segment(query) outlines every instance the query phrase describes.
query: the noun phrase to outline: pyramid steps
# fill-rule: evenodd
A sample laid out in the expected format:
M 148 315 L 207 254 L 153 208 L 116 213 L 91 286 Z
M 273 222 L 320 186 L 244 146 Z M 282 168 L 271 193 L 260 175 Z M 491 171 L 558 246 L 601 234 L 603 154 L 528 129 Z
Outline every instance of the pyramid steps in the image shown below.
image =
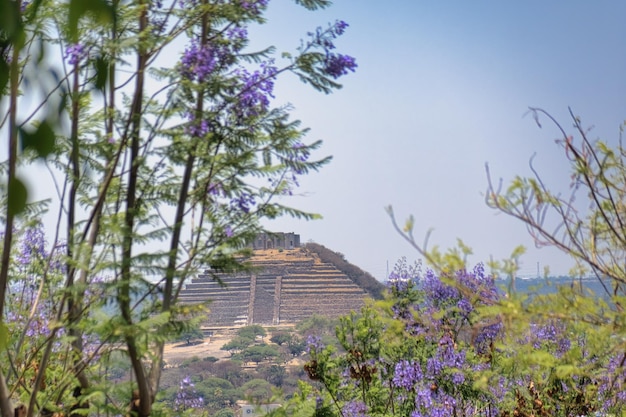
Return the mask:
M 315 314 L 331 317 L 338 317 L 359 309 L 363 306 L 367 293 L 333 265 L 322 263 L 317 255 L 302 249 L 291 250 L 269 250 L 255 251 L 253 256 L 249 260 L 255 269 L 252 273 L 229 275 L 219 273 L 214 275 L 202 274 L 190 280 L 180 294 L 180 301 L 184 303 L 196 303 L 209 302 L 208 307 L 210 311 L 205 326 L 231 326 L 255 324 L 270 325 L 298 322 Z

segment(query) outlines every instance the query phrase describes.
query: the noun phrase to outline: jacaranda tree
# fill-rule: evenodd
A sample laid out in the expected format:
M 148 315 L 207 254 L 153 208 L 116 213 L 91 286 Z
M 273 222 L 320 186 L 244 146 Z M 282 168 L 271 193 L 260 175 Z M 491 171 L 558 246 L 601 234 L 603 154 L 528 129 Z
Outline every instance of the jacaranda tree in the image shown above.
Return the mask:
M 275 415 L 302 416 L 383 417 L 400 415 L 413 417 L 432 416 L 448 417 L 493 416 L 561 416 L 622 415 L 626 408 L 626 391 L 623 350 L 615 349 L 622 342 L 604 328 L 597 329 L 590 321 L 605 304 L 563 289 L 557 293 L 521 301 L 500 288 L 493 276 L 486 273 L 482 265 L 449 273 L 422 272 L 419 266 L 410 266 L 403 260 L 397 264 L 390 276 L 386 299 L 341 319 L 337 332 L 339 347 L 324 344 L 319 336 L 308 339 L 309 360 L 304 367 L 310 382 L 301 382 L 299 394 Z M 575 305 L 578 311 L 577 319 L 562 320 L 566 302 Z
M 182 332 L 201 307 L 179 306 L 176 298 L 187 277 L 207 268 L 234 269 L 247 241 L 261 229 L 260 220 L 286 214 L 306 218 L 315 217 L 284 205 L 279 197 L 290 195 L 298 183 L 298 177 L 323 166 L 330 158 L 314 159 L 313 152 L 321 144 L 304 142 L 306 130 L 289 117 L 289 107 L 272 105 L 274 84 L 281 74 L 290 73 L 325 94 L 341 86 L 336 80 L 357 68 L 353 57 L 336 52 L 335 41 L 348 27 L 342 20 L 309 32 L 293 49 L 278 56 L 272 47 L 256 52 L 249 49 L 248 26 L 263 23 L 268 0 L 68 0 L 0 0 L 0 102 L 6 111 L 0 120 L 0 131 L 7 139 L 3 174 L 2 256 L 0 266 L 0 416 L 103 413 L 154 416 L 165 341 Z M 40 203 L 29 198 L 27 170 L 34 163 L 48 168 L 56 197 Z M 107 383 L 107 360 L 124 355 L 132 370 L 132 382 L 113 386 Z M 294 0 L 310 11 L 330 5 L 329 0 Z
M 389 278 L 389 290 L 385 301 L 343 319 L 336 333 L 342 349 L 321 345 L 319 339 L 309 339 L 310 361 L 304 366 L 312 382 L 301 386 L 300 394 L 281 412 L 287 415 L 305 415 L 350 417 L 406 415 L 413 416 L 604 416 L 623 415 L 626 411 L 626 382 L 624 264 L 624 149 L 622 145 L 590 140 L 578 117 L 572 117 L 577 140 L 542 109 L 530 109 L 538 123 L 544 116 L 555 124 L 562 135 L 558 141 L 571 165 L 569 195 L 550 190 L 535 167 L 532 178 L 517 177 L 507 189 L 494 183 L 490 177 L 486 198 L 489 205 L 524 222 L 539 246 L 555 246 L 573 257 L 577 264 L 570 283 L 550 290 L 520 294 L 515 291 L 514 280 L 523 248 L 517 247 L 508 260 L 490 263 L 491 274 L 486 274 L 482 265 L 470 270 L 467 260 L 472 250 L 460 240 L 457 248 L 444 251 L 421 244 L 413 236 L 413 217 L 400 227 L 388 208 L 394 227 L 426 260 L 432 269 L 424 273 L 401 262 Z M 600 281 L 602 292 L 596 295 L 584 284 L 588 274 Z M 509 278 L 508 284 L 503 280 L 497 285 L 496 276 Z

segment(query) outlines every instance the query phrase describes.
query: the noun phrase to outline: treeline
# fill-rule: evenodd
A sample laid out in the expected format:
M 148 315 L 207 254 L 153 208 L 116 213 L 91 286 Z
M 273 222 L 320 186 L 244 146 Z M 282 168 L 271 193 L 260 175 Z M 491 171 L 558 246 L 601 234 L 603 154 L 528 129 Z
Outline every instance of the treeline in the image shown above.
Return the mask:
M 283 402 L 292 397 L 298 390 L 299 382 L 308 379 L 301 362 L 309 361 L 308 348 L 311 342 L 333 345 L 337 349 L 341 349 L 334 332 L 340 321 L 322 316 L 314 315 L 297 324 L 294 328 L 265 328 L 259 325 L 250 325 L 238 329 L 234 337 L 220 348 L 231 353 L 231 358 L 221 359 L 211 356 L 201 358 L 197 356 L 190 357 L 178 365 L 165 368 L 158 400 L 159 404 L 187 417 L 233 417 L 241 414 L 238 402 L 244 400 L 254 404 L 267 404 L 273 401 Z M 119 383 L 130 380 L 126 359 L 121 356 L 114 367 L 109 370 L 111 379 Z M 282 395 L 276 398 L 278 391 Z
M 370 274 L 362 270 L 358 267 L 348 262 L 343 254 L 331 250 L 320 244 L 310 242 L 305 244 L 305 248 L 318 255 L 322 262 L 333 264 L 339 270 L 348 276 L 354 283 L 358 285 L 370 294 L 375 299 L 382 299 L 385 286 Z

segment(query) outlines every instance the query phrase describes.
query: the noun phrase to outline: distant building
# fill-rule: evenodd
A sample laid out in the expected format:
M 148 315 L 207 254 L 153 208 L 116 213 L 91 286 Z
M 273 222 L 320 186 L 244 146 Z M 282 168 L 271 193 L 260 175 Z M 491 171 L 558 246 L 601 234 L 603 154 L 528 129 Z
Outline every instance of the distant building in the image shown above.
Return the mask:
M 279 249 L 294 249 L 300 247 L 300 235 L 292 232 L 287 233 L 281 232 L 275 233 L 259 233 L 251 244 L 252 250 Z

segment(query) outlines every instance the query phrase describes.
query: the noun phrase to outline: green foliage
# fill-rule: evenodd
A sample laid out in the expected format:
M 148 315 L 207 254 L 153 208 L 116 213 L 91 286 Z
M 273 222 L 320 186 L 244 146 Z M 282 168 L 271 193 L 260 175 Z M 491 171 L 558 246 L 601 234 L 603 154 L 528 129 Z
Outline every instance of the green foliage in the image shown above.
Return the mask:
M 560 137 L 556 141 L 570 167 L 570 172 L 563 175 L 572 185 L 570 193 L 562 193 L 558 190 L 551 190 L 534 167 L 532 158 L 533 177 L 517 176 L 504 190 L 493 184 L 487 167 L 489 183 L 486 195 L 487 204 L 494 209 L 517 218 L 524 223 L 539 246 L 553 246 L 570 255 L 576 263 L 574 276 L 583 276 L 589 273 L 606 283 L 607 295 L 623 295 L 626 272 L 623 262 L 626 245 L 624 210 L 626 167 L 623 160 L 624 150 L 621 138 L 614 147 L 600 139 L 593 141 L 588 136 L 589 130 L 583 126 L 581 120 L 570 111 L 574 131 L 571 135 L 546 111 L 536 108 L 528 109 L 540 127 L 539 118 L 546 118 L 560 131 Z
M 44 159 L 53 152 L 55 145 L 55 135 L 50 122 L 44 120 L 35 130 L 31 132 L 21 127 L 20 132 L 22 151 L 29 149 L 33 149 L 36 153 L 38 157 Z
M 213 414 L 212 417 L 235 417 L 235 413 L 233 410 L 229 409 L 222 409 Z
M 240 352 L 238 356 L 245 362 L 254 362 L 258 364 L 263 361 L 275 359 L 279 356 L 279 352 L 275 345 L 271 345 L 261 344 L 247 347 Z
M 277 387 L 282 387 L 287 377 L 287 372 L 284 366 L 274 364 L 267 366 L 263 367 L 259 367 L 257 370 L 262 377 L 264 379 L 273 385 Z
M 280 332 L 272 335 L 270 339 L 271 342 L 276 344 L 280 346 L 284 344 L 287 344 L 292 341 L 293 337 L 294 336 L 290 333 L 286 332 Z
M 26 204 L 28 196 L 28 192 L 26 187 L 23 181 L 16 177 L 14 177 L 9 181 L 7 189 L 7 203 L 7 213 L 10 215 L 15 216 L 23 212 L 26 208 Z
M 255 340 L 257 336 L 263 337 L 266 336 L 266 331 L 262 326 L 258 325 L 251 325 L 243 327 L 237 331 L 237 335 L 241 338 L 247 338 L 245 339 Z
M 339 321 L 336 319 L 332 319 L 325 316 L 315 314 L 310 317 L 296 324 L 296 328 L 297 332 L 305 337 L 311 334 L 326 336 L 334 336 L 336 327 Z
M 233 338 L 219 349 L 227 351 L 232 354 L 238 352 L 242 351 L 247 348 L 252 344 L 253 340 L 239 336 Z
M 274 68 L 272 46 L 254 51 L 244 29 L 264 22 L 265 5 L 234 1 L 192 1 L 0 0 L 0 103 L 5 111 L 0 127 L 9 151 L 4 154 L 1 205 L 3 255 L 0 269 L 0 416 L 14 416 L 18 402 L 29 416 L 54 412 L 65 415 L 128 414 L 144 417 L 168 413 L 166 408 L 152 408 L 163 369 L 163 343 L 181 338 L 189 343 L 198 336 L 204 306 L 179 305 L 178 296 L 188 278 L 210 266 L 233 272 L 247 267 L 239 262 L 249 240 L 263 229 L 261 219 L 289 215 L 306 219 L 319 217 L 285 205 L 285 198 L 297 184 L 296 177 L 322 168 L 331 158 L 313 156 L 322 142 L 304 143 L 307 130 L 289 116 L 290 107 L 272 105 L 273 87 L 280 75 L 290 71 L 326 93 L 339 86 L 337 69 L 330 71 L 328 59 L 335 56 L 333 41 L 346 27 L 332 25 L 291 53 L 283 68 Z M 27 178 L 16 174 L 45 161 L 57 189 L 50 204 L 31 202 Z M 23 246 L 30 225 L 40 224 L 45 217 L 57 219 L 36 248 Z M 107 368 L 113 380 L 122 377 L 117 355 L 121 351 L 131 375 L 124 385 L 107 380 Z M 296 1 L 311 10 L 329 6 L 326 0 Z M 221 51 L 212 62 L 198 49 Z M 345 61 L 341 71 L 355 69 L 354 61 Z M 172 49 L 186 43 L 184 52 Z M 48 206 L 56 215 L 47 216 Z
M 185 344 L 190 344 L 194 341 L 200 341 L 204 340 L 204 335 L 201 329 L 198 324 L 183 329 L 177 336 L 175 340 L 178 341 L 183 341 L 187 343 Z
M 252 379 L 244 384 L 241 388 L 246 398 L 250 400 L 255 403 L 269 402 L 273 395 L 272 391 L 272 387 L 270 383 L 264 380 L 260 379 Z

